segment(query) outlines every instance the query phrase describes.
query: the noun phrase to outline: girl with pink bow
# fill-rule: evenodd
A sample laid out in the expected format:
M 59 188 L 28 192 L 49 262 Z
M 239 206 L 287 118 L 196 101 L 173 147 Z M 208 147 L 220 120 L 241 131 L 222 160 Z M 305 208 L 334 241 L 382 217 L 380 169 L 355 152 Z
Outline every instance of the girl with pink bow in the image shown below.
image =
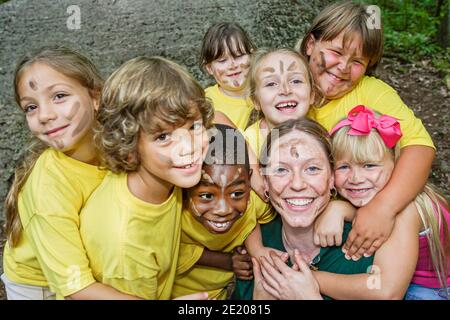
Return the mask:
M 382 190 L 389 180 L 395 167 L 395 161 L 399 156 L 397 143 L 402 136 L 399 122 L 394 118 L 387 115 L 376 116 L 372 110 L 360 105 L 350 111 L 347 118 L 338 123 L 332 130 L 332 151 L 335 162 L 335 186 L 339 194 L 348 200 L 356 207 L 361 207 L 365 205 Z M 448 299 L 448 287 L 450 283 L 449 270 L 450 244 L 449 230 L 450 216 L 446 199 L 435 187 L 428 183 L 423 190 L 404 211 L 410 210 L 414 211 L 417 221 L 419 237 L 419 258 L 409 287 L 405 299 L 422 299 L 433 300 Z

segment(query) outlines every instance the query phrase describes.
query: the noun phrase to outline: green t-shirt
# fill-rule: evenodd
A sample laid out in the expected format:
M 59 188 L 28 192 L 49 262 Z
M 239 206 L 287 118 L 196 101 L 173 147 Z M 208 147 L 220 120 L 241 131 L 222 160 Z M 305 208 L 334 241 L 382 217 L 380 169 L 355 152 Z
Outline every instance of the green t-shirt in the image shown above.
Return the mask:
M 317 270 L 340 274 L 353 274 L 366 273 L 373 262 L 373 256 L 367 258 L 363 257 L 357 261 L 347 260 L 341 250 L 342 246 L 320 248 L 320 253 L 315 257 L 311 263 L 311 267 L 317 268 Z M 282 242 L 282 221 L 280 216 L 278 215 L 274 220 L 267 224 L 261 226 L 262 237 L 264 246 L 274 248 L 285 252 L 286 250 Z M 232 300 L 251 300 L 253 295 L 253 280 L 241 280 L 237 279 L 235 289 L 232 295 Z M 344 226 L 343 235 L 343 244 L 345 242 L 353 224 L 345 222 Z M 322 296 L 326 299 L 330 299 L 328 296 Z M 288 264 L 291 265 L 290 261 Z

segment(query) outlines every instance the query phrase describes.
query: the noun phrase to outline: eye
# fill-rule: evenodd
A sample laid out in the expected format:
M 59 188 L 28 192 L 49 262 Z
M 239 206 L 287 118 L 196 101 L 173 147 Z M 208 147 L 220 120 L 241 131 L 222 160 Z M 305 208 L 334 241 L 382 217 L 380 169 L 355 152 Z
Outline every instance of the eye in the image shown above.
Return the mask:
M 273 173 L 276 175 L 283 175 L 288 173 L 288 170 L 286 168 L 282 167 L 277 167 L 273 169 Z
M 310 166 L 308 167 L 307 167 L 305 171 L 309 173 L 316 173 L 322 170 L 319 167 L 315 166 Z
M 337 55 L 341 55 L 341 52 L 337 50 L 331 49 L 330 50 L 331 52 Z
M 366 165 L 365 163 L 363 167 L 366 169 L 372 169 L 378 167 L 378 166 L 377 164 L 367 163 Z
M 194 122 L 191 128 L 191 130 L 197 131 L 202 129 L 203 125 L 201 121 L 198 121 Z
M 30 105 L 28 105 L 23 108 L 24 113 L 30 113 L 36 109 L 37 109 L 37 106 L 32 104 Z
M 170 135 L 167 133 L 163 133 L 158 135 L 157 135 L 155 139 L 156 141 L 161 142 L 167 142 L 169 139 Z
M 335 170 L 345 170 L 349 169 L 349 166 L 346 164 L 341 164 L 343 165 L 338 165 Z
M 242 198 L 245 194 L 245 192 L 243 191 L 236 191 L 231 193 L 231 198 L 234 199 L 238 199 Z
M 57 102 L 63 99 L 68 96 L 68 94 L 60 92 L 60 93 L 55 94 L 53 99 Z
M 269 82 L 268 82 L 264 84 L 264 87 L 272 87 L 277 85 L 277 83 L 273 81 Z
M 290 81 L 294 84 L 301 84 L 304 82 L 300 79 L 294 79 Z
M 199 198 L 203 200 L 207 200 L 208 201 L 213 199 L 213 195 L 210 193 L 201 193 L 200 195 L 199 193 Z

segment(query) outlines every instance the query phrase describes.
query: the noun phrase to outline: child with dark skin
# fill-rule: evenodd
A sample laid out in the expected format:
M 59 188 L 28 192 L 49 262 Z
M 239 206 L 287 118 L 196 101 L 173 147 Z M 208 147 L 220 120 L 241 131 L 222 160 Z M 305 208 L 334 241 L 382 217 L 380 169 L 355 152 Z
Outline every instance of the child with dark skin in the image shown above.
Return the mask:
M 207 291 L 210 299 L 225 299 L 227 295 L 227 286 L 233 278 L 234 272 L 241 279 L 252 279 L 252 269 L 251 259 L 242 245 L 257 223 L 266 223 L 272 220 L 274 215 L 270 205 L 265 203 L 251 190 L 250 179 L 252 172 L 250 168 L 245 140 L 238 130 L 228 126 L 217 124 L 215 132 L 211 139 L 208 153 L 202 168 L 202 175 L 199 184 L 186 190 L 185 207 L 182 217 L 182 230 L 180 256 L 177 271 L 177 275 L 172 293 L 172 297 L 184 296 L 187 292 L 193 293 Z

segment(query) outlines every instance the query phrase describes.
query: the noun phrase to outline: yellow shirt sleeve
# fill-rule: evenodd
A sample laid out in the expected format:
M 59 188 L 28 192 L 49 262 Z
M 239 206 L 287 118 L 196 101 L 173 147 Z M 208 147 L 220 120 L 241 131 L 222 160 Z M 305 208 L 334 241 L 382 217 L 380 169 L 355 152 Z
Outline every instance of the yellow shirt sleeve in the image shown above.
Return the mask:
M 46 279 L 51 290 L 62 296 L 67 296 L 78 291 L 95 282 L 81 238 L 79 231 L 79 213 L 85 201 L 102 180 L 104 175 L 96 167 L 74 160 L 55 150 L 48 150 L 39 160 L 21 192 L 18 200 L 20 218 L 26 234 L 26 242 L 21 245 L 30 246 L 35 256 L 25 257 L 15 256 L 20 259 L 16 262 L 19 268 L 27 270 L 29 274 L 21 274 L 25 277 L 21 283 L 28 283 L 28 278 L 33 279 L 42 272 Z
M 273 220 L 276 216 L 276 212 L 273 208 L 270 203 L 266 203 L 260 199 L 258 195 L 254 192 L 252 190 L 251 195 L 252 199 L 251 200 L 253 203 L 254 209 L 253 209 L 256 213 L 256 215 L 257 223 L 261 224 L 265 224 Z
M 421 120 L 415 116 L 413 111 L 406 106 L 396 91 L 391 87 L 382 81 L 372 77 L 366 86 L 366 98 L 368 101 L 367 106 L 377 111 L 382 114 L 387 114 L 398 119 L 400 123 L 403 135 L 400 141 L 400 146 L 401 148 L 412 145 L 423 145 L 435 148 L 432 140 L 429 134 L 425 128 Z
M 177 272 L 176 270 L 177 275 L 181 275 L 193 267 L 198 261 L 202 255 L 205 247 L 203 245 L 191 243 L 183 243 L 183 235 L 182 237 L 182 241 L 180 245 L 179 257 L 178 259 Z

